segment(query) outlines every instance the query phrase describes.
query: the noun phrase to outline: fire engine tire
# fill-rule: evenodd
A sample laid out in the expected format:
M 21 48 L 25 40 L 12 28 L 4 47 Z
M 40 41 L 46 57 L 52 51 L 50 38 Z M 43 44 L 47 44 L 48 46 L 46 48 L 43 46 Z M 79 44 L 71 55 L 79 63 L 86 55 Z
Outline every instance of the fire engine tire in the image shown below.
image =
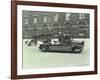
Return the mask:
M 48 51 L 48 46 L 43 44 L 41 45 L 40 45 L 39 49 L 43 52 L 44 52 Z
M 76 47 L 72 48 L 73 52 L 77 53 L 81 53 L 82 52 L 82 48 L 74 48 Z

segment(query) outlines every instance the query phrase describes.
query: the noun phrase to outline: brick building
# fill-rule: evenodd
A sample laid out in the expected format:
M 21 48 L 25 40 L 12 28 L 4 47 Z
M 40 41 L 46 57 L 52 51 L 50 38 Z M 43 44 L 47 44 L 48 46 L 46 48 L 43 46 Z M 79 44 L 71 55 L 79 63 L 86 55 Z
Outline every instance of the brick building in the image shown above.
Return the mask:
M 31 36 L 39 36 L 41 34 L 47 34 L 45 35 L 54 34 L 58 34 L 56 33 L 61 32 L 67 34 L 71 33 L 72 34 L 74 38 L 89 38 L 89 26 L 90 28 L 89 23 L 90 25 L 89 20 L 89 14 L 83 13 L 76 13 L 60 12 L 45 12 L 41 11 L 43 12 L 39 11 L 25 11 L 25 9 L 22 13 L 22 22 L 23 30 L 22 28 L 23 32 L 23 38 L 25 39 L 29 39 L 33 37 Z

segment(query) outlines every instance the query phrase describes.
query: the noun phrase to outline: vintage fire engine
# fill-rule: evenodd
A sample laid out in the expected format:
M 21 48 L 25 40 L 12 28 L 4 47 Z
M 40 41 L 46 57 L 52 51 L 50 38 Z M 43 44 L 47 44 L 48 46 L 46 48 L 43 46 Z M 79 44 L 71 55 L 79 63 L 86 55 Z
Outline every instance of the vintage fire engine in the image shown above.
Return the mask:
M 81 53 L 83 49 L 84 45 L 84 41 L 79 41 L 73 40 L 73 38 L 69 35 L 70 36 L 66 35 L 53 35 L 55 36 L 49 37 L 43 40 L 43 45 L 42 43 L 39 47 L 40 51 L 45 52 L 50 52 L 48 51 L 53 52 L 62 52 L 75 53 Z

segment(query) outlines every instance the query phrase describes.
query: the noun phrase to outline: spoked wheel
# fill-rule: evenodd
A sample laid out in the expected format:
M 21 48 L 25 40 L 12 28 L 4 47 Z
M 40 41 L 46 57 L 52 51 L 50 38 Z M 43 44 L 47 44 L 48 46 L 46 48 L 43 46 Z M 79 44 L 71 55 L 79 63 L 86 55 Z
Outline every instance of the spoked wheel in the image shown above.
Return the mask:
M 81 53 L 82 52 L 82 48 L 73 48 L 73 52 L 77 53 Z
M 48 51 L 48 46 L 43 44 L 41 45 L 40 45 L 39 49 L 43 52 L 44 52 Z

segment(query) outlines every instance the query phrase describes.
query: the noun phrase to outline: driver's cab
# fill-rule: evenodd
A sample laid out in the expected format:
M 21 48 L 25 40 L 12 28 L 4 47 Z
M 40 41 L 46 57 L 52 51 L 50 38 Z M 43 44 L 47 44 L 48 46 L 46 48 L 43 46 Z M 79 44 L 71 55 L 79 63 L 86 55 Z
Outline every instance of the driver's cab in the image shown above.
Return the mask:
M 58 45 L 60 44 L 59 39 L 57 38 L 52 38 L 51 40 L 51 44 Z

